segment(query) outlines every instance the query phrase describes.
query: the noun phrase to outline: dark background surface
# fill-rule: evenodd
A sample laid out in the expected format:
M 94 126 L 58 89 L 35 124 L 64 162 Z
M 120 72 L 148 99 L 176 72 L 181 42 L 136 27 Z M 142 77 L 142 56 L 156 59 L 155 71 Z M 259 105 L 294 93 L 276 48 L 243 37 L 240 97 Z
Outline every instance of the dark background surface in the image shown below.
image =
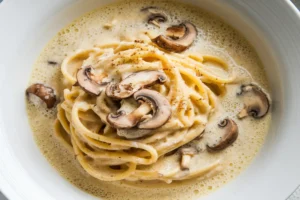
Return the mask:
M 300 0 L 292 0 L 292 2 L 296 5 L 299 10 L 300 7 Z M 0 200 L 7 200 L 1 192 L 0 193 Z M 4 0 L 0 0 L 0 4 L 2 1 Z

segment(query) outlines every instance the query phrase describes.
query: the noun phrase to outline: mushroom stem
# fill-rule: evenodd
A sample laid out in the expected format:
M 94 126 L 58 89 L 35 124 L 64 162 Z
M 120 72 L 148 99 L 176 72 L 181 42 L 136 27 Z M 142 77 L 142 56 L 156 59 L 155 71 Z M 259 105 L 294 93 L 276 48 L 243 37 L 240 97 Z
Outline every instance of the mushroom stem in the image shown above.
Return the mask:
M 156 20 L 149 20 L 148 23 L 151 23 L 156 26 L 160 28 L 160 25 L 158 21 Z
M 181 169 L 184 170 L 189 169 L 190 162 L 192 157 L 191 155 L 182 155 L 181 162 Z
M 181 169 L 184 170 L 189 169 L 190 165 L 191 158 L 197 153 L 197 150 L 194 148 L 192 147 L 188 147 L 190 148 L 182 148 L 181 151 L 181 156 L 182 154 L 181 161 Z
M 238 117 L 240 119 L 244 118 L 248 116 L 247 109 L 243 109 L 239 112 Z
M 139 123 L 143 117 L 152 110 L 151 106 L 147 103 L 143 102 L 138 108 L 127 115 L 126 114 L 126 113 L 121 111 L 116 115 L 112 114 L 112 113 L 108 115 L 107 119 L 108 123 L 115 128 L 131 128 L 137 125 L 138 121 Z

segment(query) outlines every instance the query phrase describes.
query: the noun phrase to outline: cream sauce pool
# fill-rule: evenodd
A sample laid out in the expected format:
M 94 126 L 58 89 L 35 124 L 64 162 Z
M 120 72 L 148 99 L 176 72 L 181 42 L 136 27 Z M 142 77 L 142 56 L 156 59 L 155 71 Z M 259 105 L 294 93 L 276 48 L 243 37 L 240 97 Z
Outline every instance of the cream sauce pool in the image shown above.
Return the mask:
M 238 32 L 215 16 L 200 9 L 176 2 L 164 1 L 155 2 L 133 0 L 135 1 L 123 1 L 100 8 L 84 15 L 62 30 L 47 44 L 34 65 L 31 77 L 30 84 L 40 82 L 55 88 L 58 97 L 62 97 L 62 91 L 65 86 L 60 69 L 60 65 L 65 57 L 78 49 L 90 48 L 97 44 L 103 44 L 122 41 L 133 41 L 137 39 L 144 39 L 150 36 L 156 36 L 165 32 L 165 29 L 171 25 L 178 24 L 183 21 L 189 21 L 196 25 L 198 32 L 197 38 L 193 45 L 184 53 L 193 52 L 201 54 L 211 54 L 221 57 L 234 67 L 237 77 L 241 77 L 240 82 L 248 82 L 252 79 L 268 92 L 268 84 L 262 64 L 252 46 Z M 225 162 L 225 167 L 215 176 L 182 182 L 148 184 L 141 182 L 128 183 L 124 182 L 102 182 L 86 174 L 75 159 L 73 153 L 68 151 L 55 137 L 53 125 L 56 118 L 56 110 L 47 110 L 42 106 L 37 106 L 27 100 L 27 111 L 30 123 L 36 142 L 44 156 L 63 177 L 79 188 L 98 197 L 105 199 L 191 199 L 208 194 L 217 189 L 239 175 L 251 162 L 262 146 L 268 131 L 271 118 L 270 114 L 259 120 L 249 117 L 239 121 L 236 116 L 237 112 L 242 109 L 243 103 L 236 95 L 240 84 L 232 84 L 226 86 L 227 93 L 224 97 L 220 97 L 219 102 L 222 106 L 223 110 L 212 116 L 205 132 L 213 134 L 217 123 L 220 119 L 228 116 L 235 120 L 239 127 L 239 137 L 232 146 L 217 154 L 204 154 L 203 158 L 210 159 L 222 158 Z M 140 9 L 147 6 L 155 6 L 160 8 L 168 14 L 169 20 L 165 23 L 161 24 L 160 28 L 146 23 L 144 14 L 140 12 Z M 214 67 L 214 63 L 209 63 Z

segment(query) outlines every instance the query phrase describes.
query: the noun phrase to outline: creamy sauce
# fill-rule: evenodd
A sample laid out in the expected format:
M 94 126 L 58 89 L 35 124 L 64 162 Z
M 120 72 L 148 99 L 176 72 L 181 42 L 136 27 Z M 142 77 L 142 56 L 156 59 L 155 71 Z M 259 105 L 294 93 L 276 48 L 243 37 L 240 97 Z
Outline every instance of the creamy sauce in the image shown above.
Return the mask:
M 62 91 L 65 86 L 60 69 L 60 65 L 65 57 L 78 49 L 90 48 L 96 44 L 103 44 L 122 41 L 133 41 L 137 39 L 142 39 L 164 33 L 167 27 L 188 20 L 197 26 L 198 32 L 197 40 L 187 52 L 195 52 L 201 54 L 210 54 L 218 56 L 224 59 L 232 66 L 237 77 L 242 77 L 241 82 L 249 82 L 251 78 L 268 92 L 268 85 L 263 68 L 259 59 L 252 47 L 238 32 L 216 17 L 204 11 L 182 4 L 170 2 L 124 1 L 119 3 L 100 8 L 87 14 L 76 20 L 72 24 L 61 30 L 45 48 L 34 65 L 30 83 L 44 83 L 56 89 L 57 96 L 62 97 Z M 141 182 L 102 182 L 88 175 L 80 166 L 75 159 L 73 153 L 68 151 L 54 136 L 53 124 L 57 113 L 53 110 L 47 110 L 42 106 L 38 106 L 28 102 L 28 117 L 37 144 L 46 158 L 60 173 L 64 177 L 79 188 L 93 195 L 107 199 L 192 199 L 206 194 L 222 186 L 234 178 L 248 166 L 262 146 L 269 127 L 271 118 L 270 114 L 259 120 L 255 120 L 250 117 L 239 121 L 235 115 L 243 108 L 242 100 L 236 97 L 240 84 L 226 85 L 227 94 L 219 99 L 223 109 L 212 116 L 205 132 L 207 140 L 215 134 L 218 121 L 225 117 L 231 117 L 239 126 L 239 137 L 232 146 L 214 155 L 206 153 L 202 155 L 204 160 L 219 158 L 225 160 L 224 168 L 217 175 L 204 179 L 173 183 L 168 185 L 164 183 L 148 184 Z M 169 18 L 167 23 L 161 24 L 161 28 L 145 23 L 145 16 L 139 11 L 143 6 L 158 6 L 167 13 Z M 207 65 L 215 68 L 219 70 L 215 63 L 207 63 Z M 204 140 L 197 145 L 203 146 Z

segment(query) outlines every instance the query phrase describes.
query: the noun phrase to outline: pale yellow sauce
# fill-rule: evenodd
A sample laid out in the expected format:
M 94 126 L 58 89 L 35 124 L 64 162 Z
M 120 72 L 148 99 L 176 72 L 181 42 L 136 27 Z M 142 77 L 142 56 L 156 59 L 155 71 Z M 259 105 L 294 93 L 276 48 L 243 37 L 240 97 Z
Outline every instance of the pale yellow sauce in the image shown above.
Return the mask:
M 263 68 L 259 59 L 252 47 L 238 32 L 216 17 L 199 9 L 182 4 L 170 2 L 124 1 L 120 3 L 100 8 L 87 14 L 76 20 L 57 34 L 41 53 L 33 68 L 30 84 L 40 82 L 55 88 L 58 97 L 62 98 L 62 91 L 65 86 L 60 69 L 60 65 L 64 58 L 78 49 L 90 48 L 97 44 L 103 44 L 122 41 L 132 41 L 163 33 L 168 26 L 185 21 L 189 21 L 196 25 L 198 32 L 197 40 L 186 53 L 191 52 L 202 54 L 211 54 L 221 57 L 234 67 L 234 73 L 244 82 L 249 82 L 251 78 L 268 92 L 268 85 Z M 72 152 L 68 151 L 54 136 L 53 124 L 56 117 L 55 109 L 49 111 L 42 106 L 38 106 L 28 102 L 28 116 L 37 144 L 46 158 L 59 172 L 64 177 L 79 188 L 93 195 L 107 199 L 192 199 L 206 194 L 222 186 L 234 178 L 249 165 L 263 144 L 267 133 L 271 118 L 270 114 L 259 120 L 255 120 L 249 117 L 242 120 L 237 120 L 236 115 L 244 105 L 236 95 L 240 84 L 227 85 L 227 94 L 219 99 L 222 109 L 212 116 L 205 132 L 212 136 L 216 131 L 218 121 L 225 117 L 230 117 L 236 121 L 240 130 L 238 138 L 233 145 L 219 153 L 215 154 L 203 153 L 201 157 L 205 161 L 219 158 L 224 161 L 224 166 L 218 174 L 205 179 L 187 181 L 183 182 L 147 184 L 140 182 L 102 182 L 88 175 L 77 162 Z M 159 28 L 152 25 L 147 25 L 144 15 L 140 12 L 140 8 L 151 5 L 159 7 L 169 14 L 169 20 Z M 49 65 L 47 61 L 56 61 L 58 65 Z M 209 65 L 219 70 L 215 63 L 206 63 Z M 199 145 L 204 145 L 206 141 L 202 140 Z M 108 25 L 113 27 L 104 27 Z M 199 160 L 198 164 L 203 162 Z M 205 139 L 209 140 L 210 136 Z

